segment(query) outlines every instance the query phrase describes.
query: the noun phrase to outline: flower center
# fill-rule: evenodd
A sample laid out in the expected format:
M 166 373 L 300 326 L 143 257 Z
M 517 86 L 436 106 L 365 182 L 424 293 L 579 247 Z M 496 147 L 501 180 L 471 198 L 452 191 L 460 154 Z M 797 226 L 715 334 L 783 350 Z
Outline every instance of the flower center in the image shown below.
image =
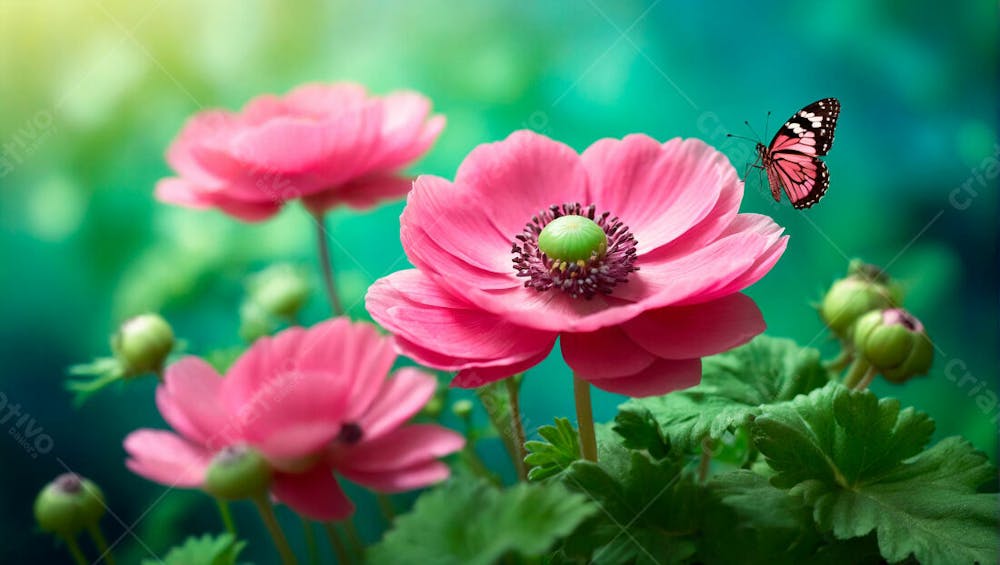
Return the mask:
M 526 225 L 523 232 L 517 235 L 512 247 L 513 261 L 518 276 L 527 278 L 524 285 L 542 292 L 556 287 L 574 298 L 592 299 L 596 294 L 610 294 L 616 285 L 627 282 L 628 274 L 639 269 L 634 266 L 636 258 L 636 240 L 628 228 L 616 217 L 607 212 L 597 215 L 595 205 L 584 207 L 578 203 L 568 203 L 560 206 L 554 205 L 535 216 Z
M 337 439 L 340 442 L 349 445 L 357 444 L 363 437 L 363 431 L 359 424 L 352 422 L 348 422 L 343 424 L 338 434 Z

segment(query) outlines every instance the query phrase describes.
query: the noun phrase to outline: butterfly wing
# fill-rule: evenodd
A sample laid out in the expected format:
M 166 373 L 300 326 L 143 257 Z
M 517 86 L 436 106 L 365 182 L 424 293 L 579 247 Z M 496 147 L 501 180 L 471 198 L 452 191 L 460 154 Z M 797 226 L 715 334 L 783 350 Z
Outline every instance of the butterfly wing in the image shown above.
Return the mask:
M 835 98 L 826 98 L 810 104 L 795 114 L 778 130 L 767 149 L 766 167 L 772 191 L 776 191 L 775 180 L 779 181 L 795 208 L 807 208 L 819 201 L 829 187 L 829 175 L 827 167 L 818 157 L 826 155 L 832 146 L 835 129 L 840 110 L 840 102 Z

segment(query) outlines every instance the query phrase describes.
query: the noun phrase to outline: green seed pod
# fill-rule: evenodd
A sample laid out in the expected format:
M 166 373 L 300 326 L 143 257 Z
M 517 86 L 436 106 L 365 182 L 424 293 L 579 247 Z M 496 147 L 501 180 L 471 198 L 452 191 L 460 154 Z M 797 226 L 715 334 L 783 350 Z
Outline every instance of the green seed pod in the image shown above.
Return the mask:
M 544 227 L 538 237 L 538 248 L 552 259 L 568 263 L 587 260 L 595 255 L 599 257 L 604 255 L 607 251 L 607 236 L 602 228 L 592 220 L 586 217 L 577 215 L 566 215 L 554 219 Z
M 207 471 L 204 486 L 205 490 L 216 497 L 228 500 L 237 500 L 253 498 L 267 491 L 271 481 L 272 471 L 267 461 L 258 451 L 246 446 L 232 446 L 224 449 L 215 456 Z
M 859 319 L 854 329 L 854 343 L 858 353 L 888 380 L 895 383 L 902 383 L 917 375 L 926 374 L 930 368 L 933 360 L 933 346 L 920 321 L 902 309 L 888 309 L 867 313 Z
M 171 327 L 161 316 L 154 314 L 145 314 L 127 320 L 111 338 L 111 348 L 116 358 L 121 364 L 126 377 L 161 371 L 166 360 L 174 345 L 174 335 Z
M 96 525 L 106 509 L 102 492 L 94 483 L 73 473 L 65 473 L 44 487 L 37 497 L 34 504 L 34 514 L 39 527 L 43 530 L 64 537 L 73 537 L 89 526 Z
M 850 340 L 852 327 L 861 316 L 873 310 L 879 310 L 896 306 L 900 299 L 898 288 L 884 273 L 875 267 L 856 260 L 851 262 L 848 276 L 833 283 L 824 298 L 819 308 L 819 315 L 834 335 L 843 340 Z

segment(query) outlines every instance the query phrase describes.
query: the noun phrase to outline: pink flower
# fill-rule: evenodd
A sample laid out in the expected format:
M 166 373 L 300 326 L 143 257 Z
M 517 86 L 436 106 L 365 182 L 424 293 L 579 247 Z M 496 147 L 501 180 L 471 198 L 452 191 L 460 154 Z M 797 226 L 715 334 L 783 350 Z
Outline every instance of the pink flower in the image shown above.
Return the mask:
M 397 492 L 423 487 L 448 478 L 449 468 L 437 458 L 461 449 L 464 437 L 438 425 L 405 423 L 434 395 L 436 379 L 413 368 L 400 369 L 385 379 L 396 358 L 391 338 L 380 336 L 372 325 L 339 318 L 306 329 L 293 327 L 272 338 L 261 338 L 221 377 L 210 365 L 196 357 L 187 357 L 170 366 L 155 396 L 160 413 L 176 432 L 147 429 L 136 430 L 126 438 L 127 466 L 141 476 L 171 486 L 200 488 L 212 456 L 228 446 L 249 445 L 262 452 L 274 470 L 272 495 L 302 514 L 318 520 L 337 520 L 354 512 L 332 472 L 379 492 Z
M 167 151 L 167 161 L 179 176 L 161 180 L 155 189 L 158 200 L 194 208 L 217 208 L 244 221 L 259 221 L 274 215 L 285 202 L 299 197 L 316 213 L 341 204 L 366 209 L 383 200 L 399 198 L 407 193 L 412 181 L 399 175 L 400 170 L 426 152 L 444 127 L 444 117 L 437 115 L 430 117 L 430 101 L 419 93 L 404 91 L 381 97 L 369 96 L 361 85 L 347 83 L 303 85 L 284 96 L 263 95 L 252 100 L 238 113 L 221 110 L 203 111 L 192 117 Z
M 401 218 L 401 240 L 414 269 L 401 271 L 377 281 L 368 291 L 367 306 L 373 318 L 396 335 L 399 352 L 431 367 L 458 371 L 454 386 L 475 387 L 525 370 L 544 360 L 559 337 L 564 359 L 577 375 L 604 390 L 635 396 L 660 394 L 699 383 L 702 358 L 746 342 L 766 327 L 754 301 L 739 292 L 765 275 L 784 252 L 787 238 L 768 216 L 738 213 L 744 186 L 726 157 L 701 141 L 674 139 L 662 144 L 644 135 L 597 141 L 580 156 L 569 147 L 533 132 L 519 131 L 503 141 L 475 148 L 462 163 L 453 182 L 432 175 L 417 178 Z M 539 233 L 555 216 L 580 215 L 594 220 L 581 221 L 607 239 L 585 260 L 560 261 L 539 251 Z

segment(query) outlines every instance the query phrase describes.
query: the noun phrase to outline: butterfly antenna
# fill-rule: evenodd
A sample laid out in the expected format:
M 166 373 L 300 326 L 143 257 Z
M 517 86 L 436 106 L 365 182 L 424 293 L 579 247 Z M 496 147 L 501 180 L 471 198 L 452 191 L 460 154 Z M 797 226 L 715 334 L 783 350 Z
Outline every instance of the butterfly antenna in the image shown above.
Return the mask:
M 760 137 L 752 127 L 747 119 L 743 122 L 746 126 L 754 136 L 754 141 L 758 141 L 761 139 Z
M 768 133 L 769 127 L 769 120 L 771 116 L 772 112 L 768 111 L 767 113 L 765 125 L 765 140 Z

